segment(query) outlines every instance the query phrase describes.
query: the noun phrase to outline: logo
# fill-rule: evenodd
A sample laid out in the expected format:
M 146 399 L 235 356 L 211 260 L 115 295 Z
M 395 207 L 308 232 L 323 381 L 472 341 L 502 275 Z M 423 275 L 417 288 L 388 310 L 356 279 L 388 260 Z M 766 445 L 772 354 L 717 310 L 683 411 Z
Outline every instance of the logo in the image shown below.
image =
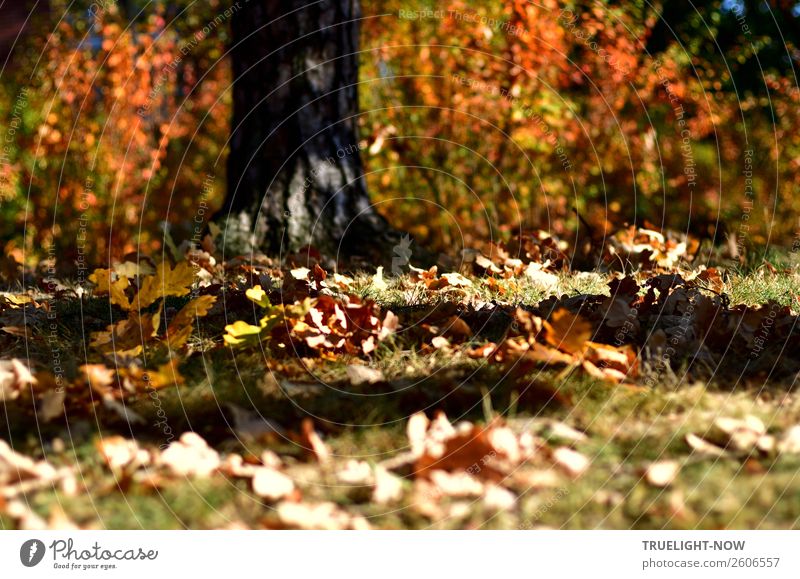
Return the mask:
M 393 247 L 393 256 L 391 269 L 392 275 L 401 275 L 403 271 L 403 267 L 409 264 L 412 253 L 410 248 L 412 241 L 409 234 L 405 234 L 398 244 Z
M 20 559 L 23 565 L 27 567 L 33 567 L 41 562 L 45 554 L 45 546 L 43 542 L 37 539 L 30 539 L 23 543 L 20 549 Z

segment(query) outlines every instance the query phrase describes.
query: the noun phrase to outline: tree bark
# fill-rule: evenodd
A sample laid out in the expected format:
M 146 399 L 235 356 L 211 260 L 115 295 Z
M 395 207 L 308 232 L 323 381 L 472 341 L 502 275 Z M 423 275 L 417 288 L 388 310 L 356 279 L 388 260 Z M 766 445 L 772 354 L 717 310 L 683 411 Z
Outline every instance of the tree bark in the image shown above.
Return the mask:
M 311 245 L 330 257 L 369 253 L 371 243 L 378 247 L 394 234 L 371 206 L 365 185 L 357 127 L 358 101 L 358 21 L 360 13 L 359 0 L 248 0 L 232 16 L 233 106 L 232 136 L 228 164 L 228 193 L 222 212 L 226 250 L 240 253 L 253 249 L 276 255 Z

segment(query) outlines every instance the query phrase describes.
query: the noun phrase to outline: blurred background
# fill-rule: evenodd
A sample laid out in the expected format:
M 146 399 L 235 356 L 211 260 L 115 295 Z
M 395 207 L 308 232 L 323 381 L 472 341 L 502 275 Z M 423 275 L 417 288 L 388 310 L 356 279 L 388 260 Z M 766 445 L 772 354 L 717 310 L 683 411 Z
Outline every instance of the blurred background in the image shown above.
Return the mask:
M 716 242 L 745 237 L 748 244 L 791 244 L 798 226 L 800 142 L 797 71 L 800 5 L 786 1 L 709 2 L 460 0 L 443 3 L 370 0 L 362 2 L 360 93 L 360 134 L 370 196 L 387 219 L 432 249 L 449 252 L 506 236 L 519 227 L 544 229 L 567 237 L 583 226 L 597 236 L 627 224 L 683 232 Z M 231 113 L 231 65 L 227 54 L 232 4 L 221 0 L 3 2 L 0 14 L 0 235 L 4 243 L 4 267 L 57 255 L 60 265 L 74 263 L 83 239 L 90 263 L 103 263 L 137 250 L 149 253 L 193 237 L 199 219 L 205 224 L 224 201 L 226 151 Z M 199 214 L 198 198 L 208 206 Z

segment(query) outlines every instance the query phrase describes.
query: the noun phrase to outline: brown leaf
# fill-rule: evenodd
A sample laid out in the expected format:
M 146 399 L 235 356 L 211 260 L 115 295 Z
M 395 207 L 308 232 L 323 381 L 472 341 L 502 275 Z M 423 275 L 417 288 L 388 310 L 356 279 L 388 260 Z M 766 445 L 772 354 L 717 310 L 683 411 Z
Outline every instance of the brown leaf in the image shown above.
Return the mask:
M 325 444 L 314 428 L 313 421 L 309 418 L 304 418 L 301 424 L 301 433 L 299 439 L 299 443 L 304 450 L 309 453 L 321 464 L 327 464 L 330 460 L 330 452 Z
M 585 343 L 591 338 L 592 330 L 590 324 L 578 314 L 574 314 L 564 308 L 554 311 L 549 320 L 543 322 L 545 330 L 545 340 L 551 345 L 564 352 L 575 354 L 583 351 Z
M 166 339 L 169 347 L 175 350 L 181 348 L 186 342 L 190 336 L 193 329 L 196 318 L 205 316 L 216 301 L 216 296 L 205 295 L 194 299 L 189 302 L 182 308 L 171 322 L 167 328 L 166 335 Z

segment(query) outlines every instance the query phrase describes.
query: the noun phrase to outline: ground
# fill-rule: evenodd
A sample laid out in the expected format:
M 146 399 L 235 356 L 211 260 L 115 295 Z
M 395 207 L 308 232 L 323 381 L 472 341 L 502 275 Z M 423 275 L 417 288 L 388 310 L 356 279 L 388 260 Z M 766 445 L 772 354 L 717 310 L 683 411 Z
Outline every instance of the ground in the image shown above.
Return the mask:
M 0 451 L 0 466 L 21 456 L 48 463 L 56 473 L 11 477 L 7 464 L 0 506 L 1 527 L 170 528 L 558 528 L 581 529 L 606 528 L 795 528 L 800 520 L 800 407 L 794 383 L 797 370 L 791 362 L 800 270 L 789 255 L 780 266 L 720 267 L 719 286 L 690 289 L 690 302 L 701 307 L 700 291 L 727 313 L 762 312 L 749 337 L 769 326 L 789 349 L 769 360 L 769 368 L 746 371 L 711 347 L 703 365 L 685 352 L 661 366 L 644 352 L 649 341 L 625 340 L 638 348 L 637 362 L 615 374 L 613 363 L 582 364 L 591 354 L 554 343 L 560 307 L 580 311 L 599 338 L 604 325 L 593 317 L 609 295 L 609 281 L 624 277 L 618 271 L 560 272 L 549 278 L 514 275 L 485 284 L 486 276 L 469 272 L 443 281 L 439 274 L 357 275 L 342 281 L 313 269 L 286 274 L 282 296 L 339 294 L 340 289 L 373 305 L 377 324 L 359 337 L 348 334 L 355 351 L 318 347 L 276 356 L 276 348 L 319 343 L 294 319 L 290 337 L 275 334 L 244 346 L 224 346 L 221 337 L 236 318 L 252 324 L 264 310 L 253 309 L 260 298 L 252 278 L 244 284 L 252 293 L 229 288 L 220 300 L 179 348 L 162 348 L 155 340 L 142 351 L 120 355 L 116 367 L 92 333 L 129 314 L 101 294 L 51 301 L 66 376 L 71 376 L 64 409 L 42 419 L 48 359 L 54 343 L 35 339 L 45 326 L 29 323 L 28 336 L 9 320 L 42 307 L 45 294 L 5 292 L 6 359 L 40 360 L 33 365 L 36 385 L 6 386 L 1 431 L 13 450 Z M 365 354 L 367 335 L 377 336 L 387 310 L 398 315 L 399 327 Z M 170 297 L 164 294 L 164 325 L 197 294 Z M 524 362 L 536 346 L 575 362 Z M 147 354 L 146 368 L 160 368 L 142 389 L 135 370 Z M 171 355 L 178 379 L 159 386 Z M 658 272 L 637 271 L 638 295 Z M 659 313 L 647 324 L 654 333 L 668 316 Z M 606 339 L 608 360 L 624 347 Z M 687 280 L 704 269 L 687 267 L 679 273 Z M 595 306 L 574 305 L 581 296 L 593 296 Z M 107 363 L 108 379 L 91 374 Z M 734 332 L 724 348 L 738 351 Z M 526 320 L 545 329 L 522 331 Z M 179 436 L 191 430 L 201 438 Z

